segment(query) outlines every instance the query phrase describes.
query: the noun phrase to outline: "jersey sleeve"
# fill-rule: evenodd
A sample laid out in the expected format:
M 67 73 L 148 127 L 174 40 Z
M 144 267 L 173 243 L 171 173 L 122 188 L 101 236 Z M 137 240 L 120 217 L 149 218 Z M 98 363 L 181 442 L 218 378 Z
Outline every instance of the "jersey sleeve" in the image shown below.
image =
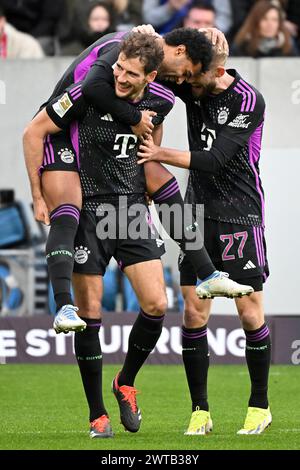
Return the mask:
M 78 81 L 78 83 L 67 88 L 64 93 L 50 101 L 46 107 L 46 111 L 50 118 L 58 127 L 62 129 L 67 127 L 74 121 L 78 120 L 85 114 L 88 107 L 88 104 L 83 96 L 81 88 L 82 83 Z
M 117 97 L 115 93 L 113 71 L 112 66 L 116 62 L 118 55 L 112 65 L 111 61 L 107 62 L 107 58 L 103 57 L 97 60 L 85 79 L 82 86 L 82 92 L 87 102 L 95 107 L 101 112 L 107 112 L 118 118 L 118 120 L 130 126 L 135 126 L 141 121 L 141 112 L 124 100 Z
M 248 143 L 249 139 L 264 122 L 265 103 L 262 95 L 256 93 L 251 106 L 245 106 L 243 100 L 239 101 L 237 111 L 227 125 L 222 127 L 222 129 L 218 134 L 210 150 L 194 151 L 191 152 L 191 158 L 190 169 L 194 169 L 210 173 L 218 173 L 226 164 L 240 150 Z
M 154 125 L 158 125 L 162 124 L 165 118 L 173 108 L 175 103 L 175 96 L 173 92 L 168 88 L 159 83 L 153 82 L 149 84 L 149 93 L 153 95 L 156 99 L 153 100 L 153 104 L 150 109 L 158 114 L 151 120 Z

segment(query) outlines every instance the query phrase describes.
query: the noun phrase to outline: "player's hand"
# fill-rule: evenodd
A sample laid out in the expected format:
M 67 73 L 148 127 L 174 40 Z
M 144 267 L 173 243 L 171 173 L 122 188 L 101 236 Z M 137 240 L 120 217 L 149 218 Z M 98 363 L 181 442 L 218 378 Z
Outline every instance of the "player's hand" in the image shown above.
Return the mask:
M 36 199 L 33 200 L 33 204 L 34 216 L 37 221 L 40 222 L 44 223 L 46 225 L 50 225 L 50 221 L 48 208 L 45 201 L 41 196 L 40 198 Z
M 151 134 L 154 128 L 154 126 L 152 122 L 152 118 L 156 116 L 157 113 L 156 113 L 152 111 L 149 111 L 145 110 L 147 111 L 142 111 L 142 118 L 140 122 L 135 126 L 132 126 L 131 128 L 135 135 L 136 135 L 143 140 L 143 138 L 149 134 Z
M 143 142 L 139 147 L 139 151 L 138 151 L 137 155 L 140 159 L 137 164 L 142 164 L 148 162 L 148 161 L 159 160 L 159 155 L 160 147 L 154 144 L 153 138 L 150 134 Z
M 133 28 L 132 31 L 133 32 L 137 32 L 137 33 L 153 35 L 159 37 L 161 36 L 155 31 L 154 27 L 150 24 L 142 24 L 144 25 L 139 25 Z
M 202 28 L 198 30 L 207 36 L 207 38 L 211 41 L 212 45 L 216 48 L 217 52 L 221 53 L 225 53 L 229 56 L 229 46 L 225 36 L 221 31 L 216 28 Z

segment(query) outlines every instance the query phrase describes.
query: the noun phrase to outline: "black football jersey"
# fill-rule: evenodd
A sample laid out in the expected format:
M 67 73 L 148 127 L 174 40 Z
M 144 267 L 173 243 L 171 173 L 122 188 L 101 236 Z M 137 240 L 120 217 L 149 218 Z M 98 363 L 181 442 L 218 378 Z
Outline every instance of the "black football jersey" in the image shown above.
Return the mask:
M 193 98 L 191 91 L 191 87 L 187 84 L 173 88 L 174 92 L 186 103 L 188 127 L 189 144 L 192 156 L 191 163 L 191 168 L 185 202 L 203 204 L 206 218 L 232 223 L 249 225 L 253 226 L 264 225 L 264 194 L 260 178 L 259 165 L 262 135 L 264 122 L 265 102 L 260 92 L 243 80 L 239 74 L 233 70 L 226 71 L 235 78 L 229 88 L 217 95 L 211 95 L 201 99 Z
M 133 134 L 130 126 L 122 123 L 108 113 L 101 113 L 95 108 L 87 103 L 81 92 L 81 82 L 68 88 L 62 95 L 48 103 L 46 109 L 48 114 L 56 125 L 62 129 L 70 126 L 72 142 L 80 163 L 80 175 L 84 198 L 97 198 L 111 200 L 120 196 L 144 195 L 146 188 L 143 165 L 138 165 L 137 151 L 139 142 L 137 136 Z M 158 114 L 154 117 L 156 126 L 161 124 L 174 105 L 175 97 L 173 93 L 165 87 L 154 82 L 148 85 L 142 99 L 133 106 L 139 110 L 152 110 Z

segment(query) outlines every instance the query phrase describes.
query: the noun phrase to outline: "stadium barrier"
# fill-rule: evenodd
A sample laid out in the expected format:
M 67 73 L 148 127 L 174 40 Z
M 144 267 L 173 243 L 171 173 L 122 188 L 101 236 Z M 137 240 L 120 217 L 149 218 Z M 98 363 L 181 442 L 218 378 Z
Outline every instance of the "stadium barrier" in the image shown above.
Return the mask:
M 0 318 L 0 364 L 11 364 L 30 363 L 35 364 L 58 363 L 75 363 L 73 348 L 73 333 L 56 335 L 52 327 L 52 317 L 42 315 L 30 317 L 12 317 Z M 208 330 L 208 339 L 210 350 L 211 364 L 243 364 L 245 360 L 245 337 L 237 316 L 224 316 L 220 315 L 211 317 Z M 267 322 L 271 332 L 272 345 L 272 364 L 300 364 L 300 317 L 282 316 L 269 316 Z M 135 313 L 106 313 L 104 317 L 104 326 L 100 332 L 104 364 L 118 364 L 124 361 L 129 334 L 136 317 Z M 148 364 L 181 364 L 181 315 L 171 313 L 166 316 L 163 331 L 155 350 L 148 359 Z

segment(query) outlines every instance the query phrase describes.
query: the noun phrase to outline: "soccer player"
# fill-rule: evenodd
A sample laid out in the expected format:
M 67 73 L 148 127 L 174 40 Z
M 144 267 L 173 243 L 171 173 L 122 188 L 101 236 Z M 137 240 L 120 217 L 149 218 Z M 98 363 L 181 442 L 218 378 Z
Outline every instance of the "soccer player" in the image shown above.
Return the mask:
M 113 390 L 119 405 L 122 423 L 129 432 L 137 432 L 140 426 L 141 414 L 136 401 L 135 377 L 155 345 L 160 335 L 167 303 L 162 266 L 160 257 L 164 252 L 163 243 L 151 222 L 145 196 L 146 186 L 143 166 L 137 164 L 138 138 L 132 134 L 130 127 L 86 104 L 81 92 L 81 83 L 70 86 L 61 96 L 52 100 L 32 121 L 32 126 L 37 127 L 42 135 L 58 132 L 77 118 L 78 136 L 77 147 L 79 151 L 81 164 L 80 176 L 83 195 L 83 208 L 75 241 L 75 259 L 73 283 L 76 301 L 87 328 L 75 334 L 75 350 L 90 411 L 90 437 L 112 437 L 110 421 L 102 398 L 102 357 L 99 336 L 101 317 L 102 277 L 110 260 L 113 255 L 132 284 L 142 308 L 130 332 L 128 350 L 123 368 L 113 381 Z M 129 101 L 139 110 L 149 109 L 156 114 L 154 123 L 153 138 L 159 142 L 160 127 L 165 117 L 173 107 L 172 93 L 164 86 L 159 93 L 151 85 L 156 76 L 158 67 L 163 57 L 163 51 L 158 41 L 152 36 L 135 33 L 122 42 L 114 71 L 116 94 Z M 141 237 L 131 233 L 136 217 L 135 210 L 138 210 Z M 103 238 L 103 233 L 108 223 L 108 237 Z M 56 328 L 60 327 L 56 316 Z M 113 235 L 109 229 L 115 231 Z
M 64 331 L 79 330 L 86 326 L 77 315 L 77 308 L 73 304 L 70 292 L 73 263 L 73 245 L 81 208 L 81 191 L 78 172 L 80 166 L 77 153 L 69 142 L 68 134 L 62 133 L 56 136 L 46 136 L 44 147 L 44 160 L 42 168 L 42 181 L 40 181 L 37 170 L 42 164 L 43 146 L 40 136 L 35 136 L 30 125 L 25 132 L 24 144 L 25 148 L 25 155 L 30 155 L 26 162 L 30 180 L 36 218 L 47 223 L 52 222 L 46 248 L 49 273 L 54 292 L 58 314 L 65 318 Z M 72 64 L 58 83 L 50 99 L 60 94 L 70 84 L 77 83 L 86 77 L 81 89 L 86 99 L 98 109 L 118 117 L 120 121 L 125 122 L 119 100 L 114 99 L 115 95 L 111 85 L 101 78 L 102 74 L 115 63 L 123 35 L 118 33 L 106 36 L 82 53 Z M 161 77 L 171 77 L 179 83 L 201 70 L 206 70 L 211 59 L 210 50 L 202 35 L 195 30 L 180 29 L 169 34 L 163 39 L 156 39 L 164 49 L 164 60 L 160 68 Z M 210 297 L 214 295 L 237 296 L 252 293 L 251 287 L 238 285 L 216 270 L 204 247 L 187 253 L 200 279 L 204 281 L 198 292 L 200 296 Z M 146 172 L 148 190 L 156 201 L 158 206 L 162 204 L 170 206 L 177 204 L 183 207 L 183 202 L 176 179 L 161 165 L 154 163 L 147 165 Z M 129 107 L 126 112 L 126 123 L 131 125 L 134 133 L 139 136 L 152 131 L 153 127 L 149 120 L 153 113 Z M 180 245 L 181 249 L 186 253 L 186 227 L 181 231 L 183 235 L 180 239 L 176 239 L 174 226 L 170 226 L 168 232 Z M 76 122 L 71 126 L 71 136 L 74 144 L 77 133 Z M 62 114 L 69 108 L 70 102 L 66 99 L 61 102 Z M 156 93 L 160 93 L 161 89 L 159 84 L 155 84 Z M 50 222 L 48 215 L 50 210 Z
M 270 425 L 272 420 L 267 395 L 271 348 L 269 329 L 264 320 L 263 297 L 263 285 L 269 274 L 264 233 L 265 228 L 264 195 L 259 174 L 259 163 L 265 108 L 264 100 L 260 92 L 248 83 L 234 70 L 225 70 L 226 54 L 216 54 L 209 71 L 194 78 L 190 83 L 178 87 L 176 92 L 186 103 L 190 151 L 180 151 L 157 147 L 150 138 L 141 146 L 138 155 L 142 158 L 141 162 L 158 161 L 191 170 L 185 200 L 193 205 L 204 204 L 205 216 L 205 245 L 216 267 L 225 270 L 238 282 L 245 282 L 253 287 L 255 292 L 249 297 L 236 300 L 236 305 L 246 338 L 246 359 L 251 382 L 251 390 L 245 422 L 238 434 L 260 434 Z M 193 287 L 198 282 L 193 268 L 185 256 L 180 256 L 181 287 L 185 302 L 184 319 L 182 330 L 183 359 L 192 401 L 192 415 L 186 435 L 204 434 L 212 430 L 212 425 L 207 396 L 207 378 L 209 363 L 207 336 L 207 326 L 212 300 L 198 300 Z

